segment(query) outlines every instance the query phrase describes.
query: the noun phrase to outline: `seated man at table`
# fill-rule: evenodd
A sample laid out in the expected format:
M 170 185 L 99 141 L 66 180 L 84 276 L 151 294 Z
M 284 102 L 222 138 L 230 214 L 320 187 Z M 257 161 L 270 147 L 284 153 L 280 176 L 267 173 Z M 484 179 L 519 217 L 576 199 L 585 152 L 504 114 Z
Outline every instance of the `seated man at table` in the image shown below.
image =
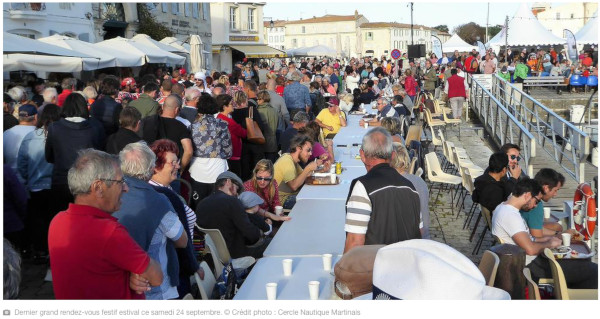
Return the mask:
M 303 111 L 298 111 L 294 116 L 292 120 L 292 125 L 287 128 L 280 136 L 279 143 L 282 154 L 290 151 L 290 142 L 293 137 L 297 135 L 299 130 L 306 126 L 309 122 L 309 118 L 307 113 Z
M 521 161 L 520 152 L 520 148 L 517 144 L 506 143 L 501 147 L 500 151 L 505 153 L 508 157 L 509 162 L 507 171 L 504 179 L 514 185 L 516 182 L 529 177 L 525 173 L 519 164 L 520 159 Z
M 329 135 L 334 135 L 338 133 L 341 127 L 345 127 L 347 125 L 345 113 L 340 110 L 339 105 L 339 100 L 333 98 L 328 102 L 326 103 L 328 107 L 320 111 L 315 120 L 323 130 L 323 133 L 326 138 L 333 138 Z
M 362 119 L 359 121 L 359 125 L 362 126 L 366 123 L 369 126 L 381 126 L 381 122 L 380 122 L 383 117 L 399 117 L 399 115 L 395 109 L 390 103 L 388 99 L 384 97 L 377 98 L 377 104 L 376 106 L 378 111 L 375 120 L 369 121 L 365 121 Z
M 528 228 L 519 211 L 528 211 L 534 208 L 541 200 L 541 188 L 538 182 L 532 179 L 523 179 L 516 184 L 509 198 L 495 209 L 492 219 L 492 233 L 505 243 L 515 245 L 525 250 L 526 257 L 525 264 L 531 271 L 533 279 L 537 282 L 539 278 L 553 278 L 549 262 L 543 254 L 544 248 L 556 248 L 562 244 L 562 240 L 553 236 L 545 236 L 538 238 L 531 236 Z M 590 261 L 582 260 L 557 259 L 564 273 L 568 288 L 577 289 L 598 289 L 598 266 Z
M 310 157 L 312 153 L 312 141 L 308 136 L 300 134 L 295 136 L 290 143 L 290 153 L 283 154 L 274 164 L 274 178 L 277 182 L 279 186 L 279 192 L 280 200 L 283 204 L 284 209 L 291 209 L 295 203 L 295 198 L 305 181 L 317 168 L 323 162 L 318 159 L 309 163 L 307 163 Z M 302 169 L 299 164 L 301 161 L 308 164 Z
M 357 246 L 383 244 L 390 244 L 410 239 L 421 239 L 420 225 L 420 200 L 419 195 L 412 183 L 390 166 L 393 150 L 392 137 L 385 129 L 378 127 L 369 131 L 363 138 L 360 153 L 360 157 L 366 168 L 367 174 L 352 181 L 346 205 L 346 217 L 345 230 L 347 234 L 344 253 Z
M 502 179 L 506 174 L 508 162 L 507 156 L 502 152 L 498 152 L 491 155 L 489 159 L 489 165 L 483 174 L 475 179 L 474 184 L 475 188 L 472 195 L 473 202 L 478 203 L 489 210 L 492 213 L 500 203 L 507 199 L 510 194 L 511 190 L 508 183 L 502 180 Z
M 542 202 L 539 202 L 536 207 L 529 211 L 521 211 L 520 213 L 527 224 L 533 237 L 540 238 L 547 236 L 555 236 L 561 233 L 563 229 L 558 222 L 544 221 L 544 206 Z M 554 170 L 549 168 L 543 168 L 535 175 L 534 179 L 538 182 L 542 189 L 542 193 L 541 197 L 544 202 L 548 202 L 555 197 L 558 191 L 563 185 L 565 181 L 565 177 L 561 174 Z M 574 235 L 576 231 L 570 230 L 568 231 Z
M 225 171 L 218 176 L 215 183 L 215 191 L 210 195 L 199 202 L 196 208 L 197 222 L 199 226 L 207 229 L 219 229 L 225 241 L 230 254 L 232 258 L 238 258 L 246 256 L 251 256 L 255 258 L 261 258 L 265 249 L 271 240 L 263 240 L 263 232 L 251 222 L 241 201 L 237 197 L 244 189 L 242 180 L 236 175 L 229 171 Z M 252 248 L 247 246 L 252 244 Z

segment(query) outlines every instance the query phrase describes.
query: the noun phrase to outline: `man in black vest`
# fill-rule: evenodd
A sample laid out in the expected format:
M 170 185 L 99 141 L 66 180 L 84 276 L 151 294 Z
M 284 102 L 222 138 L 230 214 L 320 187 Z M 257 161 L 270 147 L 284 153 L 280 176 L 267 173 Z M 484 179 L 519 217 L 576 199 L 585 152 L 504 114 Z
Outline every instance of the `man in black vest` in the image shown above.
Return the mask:
M 419 227 L 420 219 L 420 201 L 419 196 L 412 183 L 402 176 L 393 168 L 389 165 L 393 151 L 391 135 L 383 128 L 377 127 L 370 130 L 363 138 L 360 153 L 361 158 L 367 170 L 367 174 L 352 181 L 348 198 L 346 204 L 346 219 L 345 230 L 347 235 L 344 249 L 344 253 L 354 247 L 363 245 L 390 244 L 405 240 L 421 238 Z

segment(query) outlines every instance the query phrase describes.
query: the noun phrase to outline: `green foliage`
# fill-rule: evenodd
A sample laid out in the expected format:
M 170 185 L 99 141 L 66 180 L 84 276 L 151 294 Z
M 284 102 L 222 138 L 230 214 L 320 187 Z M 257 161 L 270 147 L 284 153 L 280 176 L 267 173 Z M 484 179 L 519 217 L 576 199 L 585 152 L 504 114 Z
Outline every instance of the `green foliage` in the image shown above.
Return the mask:
M 469 23 L 460 25 L 454 28 L 453 32 L 459 35 L 459 37 L 469 44 L 475 45 L 477 41 L 478 36 L 481 42 L 485 41 L 485 27 L 482 27 L 477 24 L 473 22 Z
M 166 37 L 170 37 L 174 35 L 169 28 L 158 22 L 154 18 L 145 3 L 138 3 L 137 6 L 139 24 L 137 32 L 139 34 L 146 34 L 155 40 L 159 41 Z
M 440 25 L 433 27 L 433 28 L 442 32 L 449 32 L 448 26 L 446 25 Z
M 492 26 L 488 27 L 488 39 L 491 39 L 501 31 L 503 26 L 501 25 L 495 25 L 497 26 Z

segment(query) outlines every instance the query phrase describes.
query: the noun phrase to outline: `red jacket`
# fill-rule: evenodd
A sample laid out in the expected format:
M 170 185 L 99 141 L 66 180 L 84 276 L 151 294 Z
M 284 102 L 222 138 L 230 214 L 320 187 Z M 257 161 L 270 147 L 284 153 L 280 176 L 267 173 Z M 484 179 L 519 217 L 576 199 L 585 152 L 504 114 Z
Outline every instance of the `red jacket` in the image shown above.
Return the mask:
M 216 117 L 228 123 L 228 129 L 230 133 L 232 142 L 232 155 L 230 160 L 240 160 L 241 156 L 242 147 L 242 143 L 241 139 L 247 137 L 247 131 L 240 125 L 231 118 L 226 116 L 221 113 Z
M 63 90 L 58 96 L 57 99 L 57 105 L 60 107 L 62 107 L 67 96 L 71 94 L 72 92 L 72 90 L 64 89 Z
M 457 75 L 452 75 L 452 76 L 448 78 L 448 98 L 459 97 L 465 97 L 466 99 L 466 95 L 464 83 L 464 78 Z
M 407 76 L 405 80 L 405 89 L 408 95 L 411 96 L 415 96 L 416 94 L 416 92 L 417 84 L 415 80 L 412 76 Z

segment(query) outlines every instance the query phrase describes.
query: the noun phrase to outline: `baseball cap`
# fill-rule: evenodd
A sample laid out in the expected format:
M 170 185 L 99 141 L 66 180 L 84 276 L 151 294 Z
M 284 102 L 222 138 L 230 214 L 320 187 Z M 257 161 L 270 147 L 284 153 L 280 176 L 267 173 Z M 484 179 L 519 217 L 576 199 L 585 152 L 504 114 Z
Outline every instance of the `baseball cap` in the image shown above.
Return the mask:
M 128 85 L 135 85 L 136 83 L 134 78 L 130 77 L 123 79 L 121 83 L 121 87 L 124 87 Z
M 393 299 L 412 300 L 509 300 L 510 296 L 507 292 L 501 289 L 488 286 L 482 274 L 475 264 L 465 256 L 450 246 L 432 240 L 418 239 L 404 241 L 381 248 L 376 255 L 373 271 L 373 288 L 372 299 L 379 300 Z
M 246 191 L 241 193 L 238 197 L 242 203 L 245 209 L 253 207 L 257 205 L 260 205 L 264 203 L 264 200 L 257 195 L 256 193 L 248 191 Z
M 220 174 L 219 174 L 216 180 L 217 181 L 221 180 L 222 179 L 229 179 L 231 180 L 238 185 L 240 189 L 243 189 L 243 181 L 234 173 L 230 171 L 226 171 Z
M 29 104 L 26 104 L 19 107 L 19 116 L 32 116 L 38 114 L 37 108 L 33 105 Z

